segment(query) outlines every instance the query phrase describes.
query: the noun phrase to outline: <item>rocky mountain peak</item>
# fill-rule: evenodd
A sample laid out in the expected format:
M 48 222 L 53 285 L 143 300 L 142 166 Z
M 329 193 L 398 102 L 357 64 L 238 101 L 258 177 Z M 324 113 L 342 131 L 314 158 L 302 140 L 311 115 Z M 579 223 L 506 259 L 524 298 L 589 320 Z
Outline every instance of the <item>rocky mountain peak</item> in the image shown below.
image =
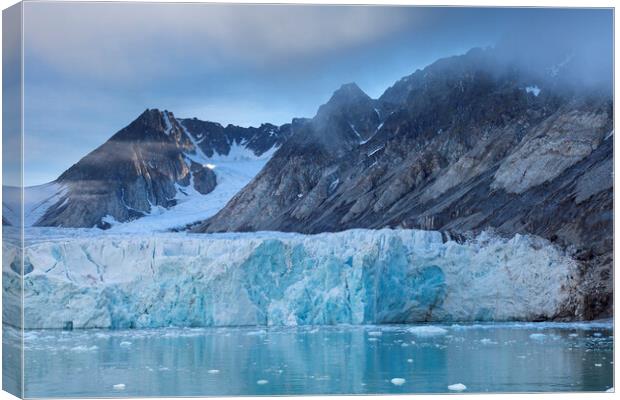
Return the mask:
M 372 99 L 354 83 L 347 83 L 335 91 L 328 102 L 320 106 L 315 117 L 313 118 L 312 123 L 315 138 L 333 146 L 348 148 L 363 142 L 375 133 L 380 121 L 379 113 L 376 108 L 376 101 Z
M 347 100 L 351 100 L 362 99 L 360 100 L 370 99 L 370 97 L 354 82 L 344 84 L 338 89 L 334 92 L 332 96 L 330 101 L 338 100 L 340 99 Z
M 332 95 L 328 102 L 320 106 L 317 112 L 316 118 L 325 118 L 337 113 L 348 113 L 357 109 L 370 107 L 372 110 L 373 106 L 373 100 L 354 83 L 348 83 L 343 85 L 337 90 Z

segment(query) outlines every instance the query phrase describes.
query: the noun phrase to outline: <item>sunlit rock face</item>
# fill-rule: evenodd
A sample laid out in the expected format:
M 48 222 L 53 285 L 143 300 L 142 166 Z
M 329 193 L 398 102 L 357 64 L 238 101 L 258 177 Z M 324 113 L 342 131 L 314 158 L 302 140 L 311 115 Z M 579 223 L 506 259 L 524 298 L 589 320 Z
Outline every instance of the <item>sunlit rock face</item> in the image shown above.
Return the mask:
M 53 183 L 52 192 L 46 195 L 50 204 L 41 204 L 37 209 L 44 211 L 31 222 L 37 226 L 110 228 L 114 223 L 132 221 L 173 207 L 191 191 L 206 195 L 214 191 L 218 183 L 216 175 L 208 166 L 213 158 L 235 156 L 234 152 L 242 150 L 255 157 L 259 157 L 270 151 L 274 151 L 289 136 L 291 124 L 280 126 L 264 124 L 257 128 L 246 128 L 229 125 L 224 128 L 220 124 L 196 119 L 177 119 L 172 112 L 148 109 L 132 122 L 67 170 Z M 26 197 L 37 197 L 33 190 L 27 190 Z
M 438 232 L 411 230 L 352 230 L 344 232 L 314 235 L 265 233 L 200 235 L 170 234 L 135 236 L 102 236 L 98 238 L 57 238 L 32 242 L 26 247 L 25 259 L 32 268 L 24 277 L 24 322 L 27 328 L 99 327 L 112 328 L 184 326 L 296 325 L 327 324 L 374 324 L 431 321 L 460 321 L 578 319 L 583 312 L 582 299 L 576 288 L 580 283 L 576 263 L 547 241 L 536 237 L 517 235 L 509 240 L 485 234 L 461 243 L 448 239 Z M 16 273 L 5 268 L 3 283 L 9 286 Z

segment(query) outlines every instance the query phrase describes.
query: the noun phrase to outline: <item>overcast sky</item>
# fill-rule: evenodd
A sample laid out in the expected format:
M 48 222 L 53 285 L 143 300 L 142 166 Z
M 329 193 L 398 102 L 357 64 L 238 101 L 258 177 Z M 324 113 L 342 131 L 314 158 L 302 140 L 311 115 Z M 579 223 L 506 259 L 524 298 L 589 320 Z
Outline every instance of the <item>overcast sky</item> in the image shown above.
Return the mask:
M 246 126 L 268 122 L 279 124 L 289 122 L 294 117 L 311 117 L 341 84 L 354 81 L 374 99 L 394 82 L 441 57 L 463 53 L 472 47 L 492 45 L 504 36 L 552 23 L 567 29 L 586 20 L 611 27 L 611 11 L 593 10 L 385 7 L 381 6 L 224 5 L 165 3 L 74 3 L 28 2 L 24 4 L 25 94 L 25 185 L 47 183 L 134 119 L 146 108 L 168 109 L 180 117 L 191 117 Z

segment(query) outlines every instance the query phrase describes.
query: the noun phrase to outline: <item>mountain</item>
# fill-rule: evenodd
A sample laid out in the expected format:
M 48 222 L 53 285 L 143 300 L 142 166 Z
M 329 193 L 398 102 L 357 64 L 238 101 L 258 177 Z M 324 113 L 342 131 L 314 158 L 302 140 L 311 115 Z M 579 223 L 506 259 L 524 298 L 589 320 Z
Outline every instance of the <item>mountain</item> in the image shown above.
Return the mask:
M 26 197 L 43 197 L 44 201 L 39 202 L 27 213 L 31 223 L 39 226 L 86 227 L 110 228 L 114 223 L 130 221 L 154 214 L 159 214 L 176 206 L 187 197 L 202 197 L 213 192 L 220 182 L 211 160 L 224 158 L 239 159 L 258 159 L 281 144 L 290 133 L 290 123 L 281 127 L 265 124 L 257 128 L 245 128 L 229 125 L 224 128 L 220 124 L 192 119 L 176 119 L 172 112 L 149 109 L 99 147 L 87 155 L 66 171 L 54 182 L 45 186 L 48 190 L 46 196 L 34 196 L 34 190 L 26 190 Z
M 584 279 L 583 287 L 589 294 L 586 314 L 590 317 L 610 313 L 612 297 L 611 281 L 613 224 L 613 101 L 608 91 L 592 86 L 570 85 L 561 70 L 572 71 L 569 62 L 554 61 L 546 74 L 531 74 L 528 69 L 502 62 L 495 49 L 475 49 L 464 55 L 443 59 L 399 81 L 374 102 L 353 85 L 346 85 L 335 93 L 328 103 L 320 107 L 314 118 L 280 147 L 261 172 L 216 215 L 192 228 L 196 232 L 251 231 L 271 230 L 313 233 L 360 228 L 404 227 L 446 231 L 463 235 L 491 228 L 506 236 L 522 233 L 537 234 L 568 249 L 584 264 L 579 279 Z

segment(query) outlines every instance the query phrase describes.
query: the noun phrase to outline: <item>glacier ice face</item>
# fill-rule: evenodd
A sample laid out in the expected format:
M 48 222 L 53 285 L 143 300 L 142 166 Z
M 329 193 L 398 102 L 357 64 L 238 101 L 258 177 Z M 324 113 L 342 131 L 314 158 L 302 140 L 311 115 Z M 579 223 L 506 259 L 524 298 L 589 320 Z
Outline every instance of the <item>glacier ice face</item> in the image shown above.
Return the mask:
M 259 233 L 196 235 L 181 233 L 141 235 L 102 235 L 97 237 L 51 238 L 27 242 L 24 259 L 33 269 L 24 276 L 24 321 L 26 328 L 62 328 L 70 320 L 75 328 L 135 328 L 173 326 L 301 325 L 324 324 L 374 324 L 431 321 L 516 320 L 545 319 L 575 314 L 578 306 L 576 263 L 542 238 L 517 235 L 510 240 L 497 238 L 485 233 L 465 243 L 443 240 L 441 233 L 429 231 L 385 230 L 358 230 L 310 235 L 263 232 Z M 17 273 L 5 268 L 3 280 L 8 286 Z

